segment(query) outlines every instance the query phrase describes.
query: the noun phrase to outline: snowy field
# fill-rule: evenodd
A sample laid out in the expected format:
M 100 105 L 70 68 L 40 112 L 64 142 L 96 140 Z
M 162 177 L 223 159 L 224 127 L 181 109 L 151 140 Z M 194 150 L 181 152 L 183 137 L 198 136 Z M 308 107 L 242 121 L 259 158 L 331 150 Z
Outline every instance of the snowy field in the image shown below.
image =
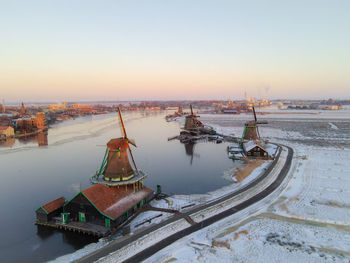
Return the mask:
M 273 110 L 268 114 L 258 114 L 258 119 L 269 121 L 268 125 L 261 125 L 259 129 L 261 135 L 264 139 L 289 145 L 295 150 L 292 169 L 282 186 L 273 194 L 249 208 L 182 239 L 167 247 L 146 260 L 144 262 L 217 262 L 219 258 L 221 262 L 350 262 L 350 161 L 350 108 L 342 111 L 328 111 L 316 112 L 310 111 L 292 112 Z M 267 165 L 267 162 L 254 170 L 252 174 L 240 184 L 234 184 L 204 195 L 176 195 L 160 201 L 152 201 L 151 206 L 181 211 L 185 211 L 198 205 L 215 199 L 232 191 L 232 187 L 238 189 L 256 178 Z M 245 122 L 252 119 L 251 114 L 231 115 L 211 115 L 201 114 L 201 121 L 214 127 L 220 133 L 240 136 Z M 140 214 L 131 224 L 131 233 L 171 217 L 172 213 L 151 211 Z M 102 239 L 96 244 L 92 244 L 72 254 L 57 258 L 55 262 L 68 262 L 79 258 L 107 244 L 118 236 L 108 239 Z M 128 253 L 116 255 L 110 262 L 118 262 L 118 258 L 126 258 Z M 224 171 L 223 177 L 232 177 L 233 171 Z M 181 225 L 174 227 L 187 227 L 188 223 L 182 220 Z M 166 236 L 161 231 L 157 239 Z M 131 246 L 126 251 L 136 250 Z
M 219 262 L 254 262 L 350 262 L 350 109 L 339 111 L 291 111 L 289 115 L 284 111 L 275 110 L 270 114 L 258 115 L 258 119 L 268 120 L 269 124 L 260 126 L 261 136 L 275 142 L 284 143 L 294 148 L 295 154 L 292 169 L 285 182 L 283 188 L 250 208 L 236 214 L 178 241 L 155 254 L 143 262 Z M 221 133 L 239 136 L 242 132 L 244 122 L 251 119 L 250 115 L 202 115 L 201 120 L 217 129 Z

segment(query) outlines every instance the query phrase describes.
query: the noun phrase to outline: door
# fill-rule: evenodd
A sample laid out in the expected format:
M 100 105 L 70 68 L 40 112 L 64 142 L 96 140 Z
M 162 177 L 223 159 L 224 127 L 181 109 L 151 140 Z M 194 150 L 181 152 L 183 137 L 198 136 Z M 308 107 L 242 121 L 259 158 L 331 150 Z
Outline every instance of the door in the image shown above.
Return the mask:
M 68 220 L 68 214 L 70 213 L 61 213 L 61 217 L 63 225 L 64 224 L 66 224 Z
M 110 226 L 110 219 L 109 218 L 105 218 L 105 227 L 109 228 Z
M 85 224 L 86 220 L 85 213 L 81 212 L 79 212 L 79 220 L 80 222 L 84 222 Z

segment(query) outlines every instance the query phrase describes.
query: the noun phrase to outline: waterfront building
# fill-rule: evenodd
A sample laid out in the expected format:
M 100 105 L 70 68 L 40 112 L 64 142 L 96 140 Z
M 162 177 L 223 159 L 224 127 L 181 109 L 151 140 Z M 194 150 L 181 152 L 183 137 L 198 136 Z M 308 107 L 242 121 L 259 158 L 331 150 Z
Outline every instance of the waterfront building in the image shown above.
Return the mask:
M 24 118 L 16 120 L 16 130 L 18 130 L 22 133 L 30 133 L 35 131 L 36 127 L 35 122 L 35 118 Z
M 10 126 L 0 126 L 0 139 L 5 139 L 9 138 L 14 137 L 14 128 Z
M 244 152 L 247 157 L 259 157 L 268 158 L 268 153 L 262 145 L 256 141 L 249 141 L 243 143 L 243 148 Z
M 92 105 L 84 105 L 78 104 L 74 104 L 73 103 L 72 108 L 78 110 L 80 113 L 85 114 L 92 114 Z
M 47 129 L 47 125 L 46 116 L 44 112 L 38 112 L 37 114 L 36 112 L 35 124 L 36 128 L 40 130 L 44 130 Z
M 111 233 L 127 220 L 134 215 L 136 211 L 142 207 L 152 199 L 154 194 L 153 190 L 144 186 L 142 181 L 148 176 L 141 171 L 137 169 L 129 144 L 136 146 L 135 142 L 127 137 L 119 107 L 118 109 L 120 122 L 122 127 L 123 137 L 111 139 L 107 144 L 106 151 L 100 168 L 90 180 L 94 185 L 84 190 L 79 191 L 76 195 L 56 210 L 61 213 L 61 218 L 54 217 L 47 222 L 43 216 L 43 209 L 37 209 L 37 220 L 35 224 L 58 228 L 101 236 L 105 236 Z M 129 153 L 134 167 L 132 167 L 129 160 L 128 153 Z
M 60 104 L 50 104 L 52 105 L 48 105 L 49 110 L 55 111 L 64 110 L 65 108 L 65 106 Z
M 98 183 L 80 192 L 64 205 L 64 213 L 65 217 L 63 223 L 67 223 L 69 219 L 76 222 L 89 223 L 99 225 L 109 228 L 117 227 L 132 216 L 135 212 L 150 200 L 153 196 L 153 190 L 146 187 L 144 187 L 136 191 L 134 189 L 130 184 L 122 187 L 112 187 Z
M 55 217 L 61 218 L 60 217 L 60 215 L 63 210 L 63 206 L 66 202 L 67 201 L 63 198 L 65 197 L 61 197 L 48 203 L 40 207 L 36 210 L 37 219 L 41 221 L 42 222 L 48 222 L 54 218 Z

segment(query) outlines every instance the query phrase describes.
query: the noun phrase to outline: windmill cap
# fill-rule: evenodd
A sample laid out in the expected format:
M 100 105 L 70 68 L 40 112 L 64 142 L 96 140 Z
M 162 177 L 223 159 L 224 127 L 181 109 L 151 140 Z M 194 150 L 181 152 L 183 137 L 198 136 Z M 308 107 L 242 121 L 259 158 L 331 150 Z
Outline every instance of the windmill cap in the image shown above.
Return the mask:
M 111 139 L 107 144 L 108 149 L 111 150 L 115 151 L 116 150 L 124 151 L 125 150 L 128 148 L 128 140 L 124 138 L 113 138 L 115 139 Z

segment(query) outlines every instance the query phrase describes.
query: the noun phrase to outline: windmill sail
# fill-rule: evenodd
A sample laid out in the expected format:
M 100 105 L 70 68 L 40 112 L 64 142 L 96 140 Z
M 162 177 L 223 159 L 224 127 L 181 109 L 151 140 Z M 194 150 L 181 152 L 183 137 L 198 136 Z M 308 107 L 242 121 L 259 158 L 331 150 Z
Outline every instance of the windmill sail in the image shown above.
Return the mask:
M 255 109 L 253 105 L 252 109 L 254 117 L 254 120 L 250 121 L 246 123 L 245 124 L 244 130 L 242 135 L 242 139 L 245 140 L 256 140 L 260 139 L 260 135 L 258 127 L 258 124 L 267 124 L 267 121 L 258 121 L 256 115 Z
M 129 157 L 127 151 L 129 151 L 132 161 L 136 171 L 138 171 L 136 165 L 131 149 L 129 144 L 136 146 L 135 141 L 127 138 L 127 134 L 119 107 L 118 109 L 119 120 L 121 125 L 123 137 L 112 139 L 107 143 L 107 147 L 105 156 L 102 163 L 99 174 L 103 174 L 104 179 L 107 181 L 125 181 L 130 179 L 134 177 L 134 171 L 130 164 Z

